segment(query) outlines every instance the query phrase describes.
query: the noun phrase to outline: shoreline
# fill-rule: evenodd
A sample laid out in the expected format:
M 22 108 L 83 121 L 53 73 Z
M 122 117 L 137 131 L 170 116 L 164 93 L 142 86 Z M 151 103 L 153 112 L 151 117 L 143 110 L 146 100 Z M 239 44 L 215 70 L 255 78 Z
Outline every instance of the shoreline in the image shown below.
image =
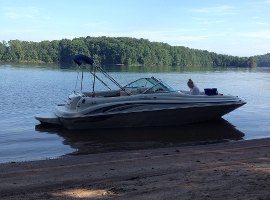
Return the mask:
M 270 194 L 268 190 L 270 185 L 270 168 L 269 164 L 270 158 L 270 138 L 265 139 L 247 140 L 213 144 L 163 148 L 94 154 L 66 157 L 49 160 L 8 163 L 0 164 L 0 196 L 2 200 L 19 199 L 112 199 L 199 199 L 258 199 L 265 200 L 270 198 Z

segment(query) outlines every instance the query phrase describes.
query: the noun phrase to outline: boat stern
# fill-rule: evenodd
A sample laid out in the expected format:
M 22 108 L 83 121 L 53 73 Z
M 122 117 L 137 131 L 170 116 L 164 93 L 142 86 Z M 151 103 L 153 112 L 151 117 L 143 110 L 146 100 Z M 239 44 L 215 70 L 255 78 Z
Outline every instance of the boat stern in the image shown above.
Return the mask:
M 46 113 L 42 113 L 35 115 L 35 119 L 41 122 L 42 123 L 53 124 L 57 124 L 61 125 L 61 122 L 59 118 L 52 112 L 48 112 Z

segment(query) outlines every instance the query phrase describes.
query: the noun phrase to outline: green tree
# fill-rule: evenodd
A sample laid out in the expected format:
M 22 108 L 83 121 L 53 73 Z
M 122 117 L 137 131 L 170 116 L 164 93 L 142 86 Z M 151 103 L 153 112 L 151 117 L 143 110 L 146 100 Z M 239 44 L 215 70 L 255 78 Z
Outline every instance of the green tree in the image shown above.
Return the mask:
M 2 41 L 2 43 L 0 43 L 0 60 L 5 60 L 5 56 L 7 51 L 7 46 L 6 48 L 7 45 L 5 41 Z
M 24 61 L 24 52 L 22 46 L 22 42 L 18 40 L 10 40 L 8 45 L 9 45 L 10 60 L 14 62 L 23 61 Z
M 73 55 L 71 51 L 71 47 L 72 41 L 68 39 L 62 39 L 61 41 L 60 39 L 59 46 L 59 52 L 60 56 L 59 61 L 64 63 L 67 62 L 65 63 L 70 63 L 72 62 L 72 58 L 71 58 Z

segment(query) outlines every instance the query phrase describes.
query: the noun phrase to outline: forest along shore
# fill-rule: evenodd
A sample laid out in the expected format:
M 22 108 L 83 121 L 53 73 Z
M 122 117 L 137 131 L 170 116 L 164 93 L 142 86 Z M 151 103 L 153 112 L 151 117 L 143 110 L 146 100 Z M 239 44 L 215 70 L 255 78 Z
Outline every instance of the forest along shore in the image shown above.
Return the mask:
M 103 65 L 112 64 L 138 65 L 151 66 L 173 66 L 192 67 L 197 66 L 210 67 L 219 66 L 226 67 L 230 66 L 237 67 L 253 67 L 260 66 L 262 61 L 266 60 L 262 65 L 268 64 L 269 59 L 268 55 L 245 57 L 232 56 L 219 54 L 203 50 L 191 49 L 187 47 L 179 46 L 172 46 L 168 44 L 159 42 L 151 42 L 146 39 L 140 39 L 124 37 L 90 37 L 88 36 L 79 38 L 48 41 L 34 42 L 15 40 L 11 40 L 7 42 L 3 41 L 0 45 L 0 61 L 12 62 L 29 61 L 33 61 L 49 63 L 72 63 L 72 57 L 76 54 L 80 53 L 92 57 L 94 61 Z
M 153 149 L 149 150 L 140 150 L 124 152 L 105 153 L 71 157 L 49 160 L 30 162 L 8 163 L 0 165 L 0 196 L 1 200 L 10 199 L 76 199 L 80 198 L 93 199 L 173 199 L 217 199 L 258 199 L 263 200 L 270 199 L 269 187 L 270 185 L 270 139 L 259 139 L 257 140 L 241 141 L 215 144 Z

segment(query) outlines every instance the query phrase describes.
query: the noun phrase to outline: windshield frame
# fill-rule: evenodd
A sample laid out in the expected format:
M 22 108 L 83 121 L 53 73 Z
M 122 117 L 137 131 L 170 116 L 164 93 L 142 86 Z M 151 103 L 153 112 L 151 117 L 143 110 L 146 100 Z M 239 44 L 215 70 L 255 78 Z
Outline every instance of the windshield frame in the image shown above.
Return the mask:
M 136 89 L 141 88 L 145 88 L 144 92 L 141 93 L 145 93 L 162 92 L 175 92 L 176 90 L 166 83 L 160 79 L 154 78 L 156 77 L 153 77 L 149 78 L 141 78 L 130 83 L 123 87 L 125 88 Z

